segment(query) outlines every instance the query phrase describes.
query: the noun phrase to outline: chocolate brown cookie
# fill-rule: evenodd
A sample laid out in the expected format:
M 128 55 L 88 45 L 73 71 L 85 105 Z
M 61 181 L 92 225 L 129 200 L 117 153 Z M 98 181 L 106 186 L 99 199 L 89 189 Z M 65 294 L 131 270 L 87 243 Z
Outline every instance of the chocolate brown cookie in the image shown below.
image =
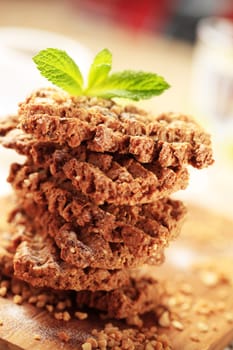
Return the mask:
M 160 264 L 164 261 L 164 256 L 163 252 L 165 247 L 169 241 L 168 237 L 149 238 L 149 236 L 136 228 L 128 227 L 128 232 L 126 225 L 122 230 L 118 230 L 117 234 L 122 234 L 123 238 L 123 242 L 108 242 L 100 234 L 92 232 L 88 233 L 84 231 L 76 229 L 68 224 L 61 224 L 50 215 L 37 206 L 32 209 L 33 206 L 31 202 L 20 220 L 24 220 L 25 225 L 31 232 L 32 228 L 33 213 L 40 213 L 41 220 L 37 219 L 33 226 L 36 227 L 36 232 L 41 235 L 48 234 L 53 237 L 57 245 L 60 249 L 60 256 L 62 260 L 79 268 L 94 267 L 92 268 L 115 269 L 130 268 L 140 266 L 146 262 L 150 264 Z
M 156 165 L 145 167 L 132 158 L 128 159 L 124 159 L 113 160 L 112 156 L 103 154 L 100 156 L 93 154 L 93 159 L 86 162 L 80 162 L 73 158 L 64 164 L 63 169 L 66 177 L 71 180 L 73 186 L 87 196 L 90 200 L 99 205 L 106 203 L 113 203 L 116 205 L 134 205 L 152 202 L 169 195 L 174 192 L 187 187 L 189 176 L 186 168 L 177 169 L 163 168 Z M 103 170 L 103 163 L 106 163 L 106 157 L 110 157 L 108 169 Z
M 149 163 L 158 158 L 166 166 L 177 166 L 187 162 L 200 169 L 213 163 L 210 137 L 197 124 L 193 119 L 187 116 L 169 113 L 154 117 L 132 106 L 122 107 L 111 101 L 81 97 L 73 97 L 52 88 L 38 90 L 22 103 L 19 112 L 22 129 L 29 134 L 33 134 L 38 141 L 51 141 L 60 144 L 66 144 L 72 147 L 78 147 L 84 140 L 90 150 L 97 152 L 114 152 L 133 155 L 139 162 Z
M 6 135 L 12 130 L 16 128 L 18 128 L 17 127 L 19 123 L 19 119 L 18 115 L 12 115 L 10 116 L 9 116 L 5 119 L 1 119 L 0 122 L 0 137 L 2 137 Z
M 27 146 L 23 145 L 19 140 L 17 144 L 18 150 L 27 155 L 29 159 L 28 163 L 35 167 L 47 169 L 53 176 L 66 178 L 70 180 L 75 188 L 86 196 L 93 202 L 97 204 L 112 203 L 122 205 L 126 204 L 132 205 L 151 202 L 164 197 L 176 191 L 187 187 L 189 178 L 187 169 L 185 167 L 181 168 L 174 168 L 162 167 L 156 162 L 146 165 L 140 163 L 134 159 L 123 156 L 97 153 L 89 151 L 83 145 L 74 150 L 63 149 L 55 149 L 54 145 L 50 143 L 44 144 L 39 143 L 34 145 L 28 139 L 28 152 L 23 152 Z M 8 146 L 12 142 L 8 140 Z
M 128 284 L 120 288 L 107 292 L 103 291 L 95 292 L 85 291 L 77 292 L 76 296 L 76 300 L 78 307 L 88 306 L 87 307 L 96 309 L 103 312 L 107 317 L 119 319 L 131 317 L 135 315 L 141 315 L 154 309 L 158 305 L 162 288 L 154 278 L 143 276 L 137 276 L 137 272 L 134 272 L 130 277 Z
M 65 223 L 59 215 L 48 213 L 46 207 L 35 203 L 31 198 L 23 198 L 19 208 L 25 224 L 29 230 L 35 230 L 41 234 L 48 234 L 54 238 L 57 245 L 60 249 L 61 258 L 67 262 L 80 268 L 90 267 L 111 269 L 128 268 L 136 267 L 145 263 L 154 265 L 159 264 L 164 261 L 164 249 L 168 246 L 171 239 L 174 239 L 179 232 L 185 211 L 183 205 L 179 202 L 167 200 L 161 203 L 161 208 L 169 210 L 163 214 L 164 220 L 158 209 L 150 207 L 151 211 L 151 217 L 140 217 L 136 226 L 122 222 L 115 222 L 116 229 L 112 229 L 111 237 L 111 241 L 106 240 L 97 229 L 89 224 L 83 227 L 79 227 L 69 223 Z M 161 222 L 154 217 L 161 215 Z
M 51 238 L 36 233 L 30 238 L 28 235 L 27 239 L 23 240 L 17 248 L 16 253 L 14 256 L 14 275 L 18 278 L 23 280 L 29 283 L 33 286 L 40 287 L 49 287 L 54 289 L 69 290 L 89 290 L 93 291 L 102 290 L 110 290 L 118 288 L 128 282 L 128 275 L 126 270 L 115 270 L 97 269 L 91 268 L 79 269 L 72 265 L 68 264 L 60 259 L 59 255 L 59 251 L 54 242 Z
M 52 177 L 48 178 L 41 172 L 30 172 L 30 168 L 22 165 L 15 165 L 12 169 L 11 177 L 19 199 L 20 208 L 24 211 L 23 215 L 29 223 L 33 222 L 35 230 L 52 236 L 61 250 L 61 258 L 75 266 L 83 268 L 87 266 L 112 269 L 135 267 L 144 263 L 157 264 L 163 262 L 163 249 L 168 246 L 170 240 L 177 236 L 186 210 L 180 201 L 165 199 L 146 205 L 132 206 L 124 206 L 106 205 L 101 208 L 91 203 L 84 197 L 80 196 L 75 191 L 67 190 L 66 183 L 56 183 Z

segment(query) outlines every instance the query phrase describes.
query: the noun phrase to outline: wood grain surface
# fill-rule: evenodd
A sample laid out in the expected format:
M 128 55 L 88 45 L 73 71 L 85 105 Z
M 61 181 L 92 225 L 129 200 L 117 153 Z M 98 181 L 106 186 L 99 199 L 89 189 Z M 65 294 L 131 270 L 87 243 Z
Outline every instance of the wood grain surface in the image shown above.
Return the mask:
M 167 261 L 163 266 L 156 268 L 144 267 L 145 272 L 156 276 L 165 287 L 166 292 L 161 298 L 160 308 L 165 309 L 169 306 L 172 317 L 169 327 L 158 327 L 158 331 L 168 336 L 174 350 L 221 350 L 233 340 L 233 298 L 233 258 L 228 249 L 233 240 L 233 225 L 231 221 L 203 209 L 190 205 L 189 213 L 180 238 L 174 243 L 172 248 L 167 250 Z M 48 312 L 37 308 L 29 304 L 17 305 L 9 298 L 0 298 L 0 320 L 2 324 L 0 328 L 0 350 L 7 350 L 30 349 L 37 350 L 77 350 L 82 349 L 81 345 L 90 335 L 93 328 L 102 329 L 106 321 L 101 320 L 94 312 L 90 312 L 87 320 L 72 320 L 68 322 L 55 320 Z M 181 248 L 191 252 L 196 258 L 191 263 L 187 258 L 187 264 L 171 264 L 175 259 L 175 252 Z M 2 199 L 1 208 L 0 232 L 8 228 L 5 219 L 8 205 L 8 201 Z M 155 313 L 145 316 L 144 326 L 158 325 Z M 70 337 L 69 341 L 65 343 L 59 340 L 58 335 L 59 331 L 66 331 Z M 180 322 L 183 327 L 182 331 L 177 329 L 172 319 Z M 212 240 L 221 241 L 221 249 L 213 244 Z M 120 327 L 125 327 L 124 322 L 112 322 Z M 207 326 L 206 331 L 200 331 L 202 324 Z M 207 278 L 212 275 L 217 276 L 216 280 Z M 35 335 L 39 336 L 41 340 L 35 340 Z M 208 252 L 205 257 L 205 245 Z M 190 307 L 184 307 L 188 303 Z

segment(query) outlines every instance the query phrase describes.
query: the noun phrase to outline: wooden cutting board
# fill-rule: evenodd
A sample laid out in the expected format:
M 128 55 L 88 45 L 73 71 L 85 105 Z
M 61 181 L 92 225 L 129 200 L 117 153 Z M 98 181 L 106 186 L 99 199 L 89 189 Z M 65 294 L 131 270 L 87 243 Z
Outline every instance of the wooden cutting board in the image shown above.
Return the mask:
M 189 213 L 180 238 L 174 243 L 172 248 L 167 250 L 167 263 L 158 268 L 143 268 L 149 273 L 154 274 L 166 287 L 168 292 L 161 300 L 161 308 L 165 309 L 169 307 L 171 312 L 181 324 L 183 329 L 177 329 L 177 323 L 171 324 L 167 328 L 158 326 L 159 332 L 168 336 L 174 350 L 223 350 L 233 339 L 233 252 L 232 248 L 233 240 L 233 222 L 203 209 L 189 205 Z M 34 307 L 28 304 L 20 305 L 14 304 L 10 298 L 0 298 L 0 346 L 1 350 L 21 349 L 26 350 L 75 350 L 82 349 L 81 345 L 91 334 L 93 328 L 102 329 L 106 321 L 100 320 L 94 313 L 90 314 L 87 320 L 72 320 L 68 322 L 55 320 L 48 312 Z M 5 212 L 7 208 L 6 202 L 2 201 L 1 210 L 0 230 L 5 229 Z M 153 314 L 145 316 L 144 325 L 157 325 L 156 316 Z M 59 340 L 58 335 L 59 331 L 66 331 L 71 339 L 66 343 Z M 176 252 L 182 252 L 187 261 L 178 260 L 175 266 Z M 122 322 L 112 322 L 120 327 L 125 327 Z M 35 340 L 35 335 L 39 336 L 40 340 Z M 185 307 L 187 303 L 191 304 L 189 308 Z

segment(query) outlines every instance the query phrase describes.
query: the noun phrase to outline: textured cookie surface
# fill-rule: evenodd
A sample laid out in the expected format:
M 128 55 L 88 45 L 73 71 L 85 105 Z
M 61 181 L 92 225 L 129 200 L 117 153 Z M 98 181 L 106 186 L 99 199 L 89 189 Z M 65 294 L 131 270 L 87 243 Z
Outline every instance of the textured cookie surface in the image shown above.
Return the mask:
M 58 249 L 51 238 L 43 236 L 35 233 L 31 239 L 23 240 L 17 248 L 16 253 L 14 256 L 14 273 L 16 277 L 30 283 L 32 285 L 38 287 L 49 287 L 54 289 L 69 290 L 89 290 L 93 291 L 100 290 L 110 290 L 115 289 L 127 283 L 128 278 L 127 271 L 123 270 L 111 270 L 89 268 L 83 269 L 79 269 L 71 265 L 66 263 L 60 259 Z
M 123 206 L 107 205 L 99 207 L 89 202 L 86 198 L 67 187 L 67 183 L 56 183 L 52 177 L 48 178 L 43 172 L 35 172 L 32 167 L 14 164 L 10 178 L 19 198 L 19 212 L 21 208 L 27 223 L 35 225 L 33 229 L 53 237 L 61 251 L 61 258 L 67 262 L 82 268 L 89 266 L 94 267 L 112 269 L 135 267 L 144 263 L 157 264 L 163 262 L 163 249 L 178 235 L 186 209 L 181 202 L 169 199 L 162 199 L 154 203 L 135 206 Z
M 180 168 L 163 168 L 156 163 L 152 163 L 146 166 L 131 158 L 115 156 L 107 154 L 96 153 L 87 151 L 85 146 L 79 147 L 73 154 L 68 150 L 55 149 L 47 143 L 45 147 L 31 147 L 32 160 L 30 157 L 26 164 L 39 171 L 43 168 L 49 174 L 56 178 L 68 179 L 77 191 L 81 192 L 88 197 L 90 201 L 99 205 L 106 203 L 112 203 L 120 205 L 134 205 L 152 202 L 156 200 L 167 196 L 176 191 L 187 188 L 189 177 L 188 172 L 186 167 Z
M 143 314 L 154 309 L 159 303 L 161 288 L 155 278 L 143 276 L 137 276 L 137 271 L 134 271 L 130 277 L 128 284 L 115 290 L 107 292 L 102 291 L 98 292 L 77 292 L 76 297 L 77 305 L 81 306 L 87 306 L 104 312 L 107 317 L 120 319 L 123 318 L 127 318 L 131 316 Z
M 186 116 L 169 113 L 154 117 L 143 111 L 133 106 L 122 107 L 112 101 L 83 97 L 72 97 L 55 89 L 50 88 L 36 91 L 20 105 L 18 115 L 0 123 L 0 142 L 6 147 L 15 149 L 19 153 L 28 157 L 28 163 L 47 170 L 55 177 L 68 179 L 77 190 L 87 196 L 89 200 L 98 205 L 109 203 L 117 205 L 134 205 L 153 202 L 172 193 L 187 187 L 189 177 L 187 167 L 188 163 L 198 168 L 205 167 L 213 163 L 210 138 L 192 118 Z
M 112 101 L 84 98 L 86 97 L 77 98 L 71 97 L 54 89 L 43 89 L 35 92 L 21 105 L 19 112 L 21 119 L 21 126 L 23 130 L 34 135 L 40 141 L 50 141 L 62 144 L 67 144 L 71 147 L 78 147 L 84 140 L 90 150 L 97 152 L 115 152 L 134 155 L 137 160 L 143 163 L 149 163 L 154 159 L 160 158 L 164 166 L 178 165 L 182 162 L 187 162 L 198 168 L 204 167 L 212 163 L 212 153 L 209 135 L 204 132 L 192 118 L 183 115 L 171 114 L 164 114 L 155 118 L 147 113 L 132 106 L 121 107 Z

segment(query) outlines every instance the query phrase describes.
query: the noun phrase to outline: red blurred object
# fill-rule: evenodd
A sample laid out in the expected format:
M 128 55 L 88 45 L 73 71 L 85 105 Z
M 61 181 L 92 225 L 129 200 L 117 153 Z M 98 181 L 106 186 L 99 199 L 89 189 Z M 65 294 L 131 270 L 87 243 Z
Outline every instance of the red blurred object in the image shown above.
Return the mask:
M 146 0 L 143 1 L 139 0 L 127 0 L 129 1 L 121 0 L 116 0 L 116 7 L 114 15 L 115 15 L 115 20 L 124 23 L 132 28 L 137 29 L 149 28 L 158 29 L 161 25 L 164 20 L 164 17 L 166 17 L 167 10 L 166 1 L 162 1 Z
M 224 17 L 232 21 L 233 23 L 233 9 L 232 7 L 231 11 L 224 13 L 223 12 L 223 17 Z
M 99 0 L 87 0 L 83 1 L 79 0 L 72 0 L 72 2 L 89 13 L 100 15 L 107 17 L 114 20 L 118 24 L 122 24 L 135 30 L 150 29 L 156 30 L 160 30 L 163 26 L 166 21 L 171 6 L 171 2 L 167 0 Z

